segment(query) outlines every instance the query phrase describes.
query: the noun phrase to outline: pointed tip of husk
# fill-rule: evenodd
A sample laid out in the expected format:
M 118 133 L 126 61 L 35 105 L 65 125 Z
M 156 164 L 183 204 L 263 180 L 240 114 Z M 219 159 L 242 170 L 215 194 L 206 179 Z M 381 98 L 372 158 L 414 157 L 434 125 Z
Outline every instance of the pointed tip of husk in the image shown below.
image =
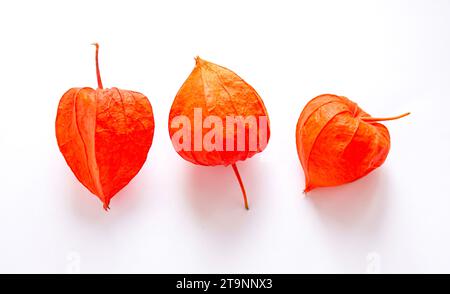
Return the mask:
M 306 196 L 308 192 L 312 191 L 315 187 L 309 184 L 307 184 L 304 189 L 303 192 L 304 195 Z
M 206 61 L 199 56 L 196 56 L 195 58 L 195 62 L 196 66 L 200 66 L 204 65 Z
M 110 201 L 109 200 L 105 200 L 103 203 L 103 209 L 108 212 L 109 208 L 110 210 L 109 203 Z

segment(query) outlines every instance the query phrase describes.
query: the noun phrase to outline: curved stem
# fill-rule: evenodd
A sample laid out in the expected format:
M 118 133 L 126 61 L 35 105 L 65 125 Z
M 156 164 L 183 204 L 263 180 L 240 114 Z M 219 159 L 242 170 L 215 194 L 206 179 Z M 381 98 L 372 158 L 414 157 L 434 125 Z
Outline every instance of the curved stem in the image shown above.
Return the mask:
M 92 46 L 93 44 L 96 48 L 95 63 L 96 61 L 96 71 L 98 86 L 99 89 L 103 89 L 103 87 L 100 73 L 98 57 L 99 48 L 99 44 L 97 43 L 93 43 Z
M 409 112 L 408 112 L 401 115 L 392 117 L 384 118 L 365 117 L 361 117 L 361 121 L 362 120 L 366 122 L 370 122 L 387 121 L 394 120 L 402 118 L 409 115 L 411 113 Z
M 249 208 L 246 193 L 243 183 L 238 170 L 236 164 L 232 164 L 232 167 L 237 178 L 243 194 L 244 201 L 245 207 L 248 211 Z

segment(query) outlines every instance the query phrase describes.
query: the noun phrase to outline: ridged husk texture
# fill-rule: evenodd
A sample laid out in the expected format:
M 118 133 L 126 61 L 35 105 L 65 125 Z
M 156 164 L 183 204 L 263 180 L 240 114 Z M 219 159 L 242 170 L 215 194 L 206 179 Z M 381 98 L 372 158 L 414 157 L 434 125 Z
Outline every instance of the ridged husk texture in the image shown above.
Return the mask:
M 325 94 L 312 99 L 304 108 L 297 123 L 296 134 L 297 150 L 305 175 L 305 192 L 320 187 L 335 186 L 354 181 L 366 175 L 383 164 L 388 154 L 390 147 L 390 136 L 387 128 L 383 125 L 374 121 L 365 120 L 371 117 L 355 103 L 345 97 L 329 94 Z
M 193 127 L 194 125 L 194 108 L 201 108 L 203 117 L 212 115 L 217 116 L 222 119 L 225 127 L 225 116 L 239 116 L 246 117 L 251 115 L 257 118 L 261 116 L 267 117 L 267 143 L 270 136 L 269 120 L 266 109 L 262 100 L 256 91 L 240 77 L 229 69 L 201 59 L 197 56 L 195 67 L 176 95 L 171 108 L 169 116 L 169 131 L 171 139 L 177 130 L 171 128 L 171 122 L 173 118 L 183 115 L 188 117 Z M 257 150 L 249 150 L 248 138 L 249 134 L 247 125 L 246 124 L 245 134 L 247 143 L 244 150 L 237 150 L 227 151 L 224 147 L 223 151 L 214 150 L 210 151 L 203 150 L 199 151 L 194 150 L 194 140 L 191 141 L 191 150 L 183 150 L 177 151 L 184 159 L 195 164 L 208 166 L 221 165 L 227 166 L 251 157 L 260 152 L 266 147 L 259 144 Z M 236 130 L 227 136 L 234 136 L 235 144 L 239 135 L 237 127 Z M 226 129 L 224 128 L 223 145 L 226 146 Z M 203 138 L 209 130 L 207 128 L 203 128 Z M 192 127 L 191 137 L 194 138 L 194 128 Z M 257 129 L 260 127 L 258 122 Z
M 66 161 L 79 181 L 102 201 L 106 210 L 111 198 L 131 181 L 139 171 L 146 160 L 152 142 L 154 130 L 154 119 L 151 105 L 147 98 L 141 93 L 114 88 L 110 89 L 72 88 L 63 95 L 59 104 L 56 121 L 56 134 L 58 145 Z

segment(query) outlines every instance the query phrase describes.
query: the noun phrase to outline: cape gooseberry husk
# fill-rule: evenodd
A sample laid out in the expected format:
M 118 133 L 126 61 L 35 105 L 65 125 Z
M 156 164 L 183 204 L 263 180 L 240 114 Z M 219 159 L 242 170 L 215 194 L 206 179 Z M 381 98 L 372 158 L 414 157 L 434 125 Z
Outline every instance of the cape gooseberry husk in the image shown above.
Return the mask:
M 264 150 L 270 137 L 270 131 L 268 113 L 261 98 L 254 89 L 234 72 L 226 68 L 197 57 L 195 67 L 176 95 L 169 114 L 169 133 L 175 148 L 180 156 L 186 160 L 198 165 L 211 166 L 222 165 L 226 166 L 231 165 L 241 187 L 246 208 L 248 209 L 248 203 L 245 190 L 236 163 L 239 161 L 243 161 Z M 266 121 L 262 124 L 258 119 L 256 124 L 251 126 L 245 125 L 245 142 L 249 141 L 249 127 L 259 131 L 264 130 L 266 139 L 264 143 L 258 142 L 257 148 L 251 150 L 248 143 L 242 150 L 216 150 L 208 151 L 204 149 L 195 151 L 194 140 L 192 140 L 189 150 L 177 149 L 174 139 L 179 129 L 171 127 L 173 120 L 178 117 L 183 116 L 189 119 L 190 125 L 194 126 L 194 109 L 201 110 L 203 117 L 212 116 L 220 117 L 224 127 L 227 116 L 235 117 L 240 116 L 245 118 L 251 116 L 256 118 L 265 117 Z M 235 144 L 242 134 L 242 130 L 238 128 L 228 131 L 223 127 L 222 146 L 226 145 L 227 136 L 234 137 Z M 211 130 L 207 128 L 202 128 L 202 139 Z M 191 138 L 195 138 L 194 127 L 190 131 Z
M 379 121 L 395 120 L 410 114 L 408 113 L 395 117 L 383 118 L 372 117 L 346 97 L 329 94 L 325 94 L 312 99 L 304 108 L 298 120 L 296 131 L 297 150 L 305 175 L 305 192 L 321 187 L 335 186 L 354 181 L 366 175 L 383 164 L 388 154 L 390 147 L 390 137 L 388 129 Z
M 111 198 L 131 181 L 143 166 L 152 143 L 154 131 L 154 121 L 152 107 L 147 97 L 138 92 L 116 88 L 104 89 L 101 80 L 98 61 L 98 44 L 93 44 L 97 47 L 95 56 L 98 88 L 94 89 L 88 87 L 80 88 L 71 88 L 62 96 L 58 108 L 55 127 L 58 145 L 67 163 L 79 181 L 102 201 L 104 209 L 108 209 Z

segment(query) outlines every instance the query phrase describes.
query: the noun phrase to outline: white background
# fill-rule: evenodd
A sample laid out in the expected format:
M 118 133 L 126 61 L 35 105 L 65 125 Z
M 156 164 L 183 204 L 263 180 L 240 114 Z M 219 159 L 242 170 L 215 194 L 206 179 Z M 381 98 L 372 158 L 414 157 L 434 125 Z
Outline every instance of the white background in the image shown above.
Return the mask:
M 0 9 L 0 273 L 235 273 L 281 273 L 450 272 L 450 131 L 448 114 L 450 102 L 450 1 L 245 1 L 33 1 L 1 1 Z M 67 89 L 77 86 L 96 86 L 93 41 L 101 43 L 100 60 L 104 86 L 136 90 L 145 93 L 152 103 L 156 122 L 155 137 L 146 163 L 137 177 L 112 200 L 110 211 L 106 213 L 98 200 L 77 181 L 58 150 L 54 132 L 54 122 L 59 99 Z M 195 166 L 183 160 L 173 149 L 168 134 L 168 113 L 175 94 L 193 68 L 196 55 L 234 70 L 257 90 L 265 102 L 271 119 L 272 134 L 267 150 L 238 165 L 249 195 L 250 211 L 243 209 L 240 189 L 231 168 Z M 386 123 L 391 133 L 392 148 L 385 164 L 367 177 L 348 185 L 311 192 L 308 197 L 303 197 L 304 180 L 295 145 L 295 128 L 298 117 L 306 102 L 323 92 L 348 96 L 373 116 L 389 116 L 411 111 L 412 115 L 401 120 Z

